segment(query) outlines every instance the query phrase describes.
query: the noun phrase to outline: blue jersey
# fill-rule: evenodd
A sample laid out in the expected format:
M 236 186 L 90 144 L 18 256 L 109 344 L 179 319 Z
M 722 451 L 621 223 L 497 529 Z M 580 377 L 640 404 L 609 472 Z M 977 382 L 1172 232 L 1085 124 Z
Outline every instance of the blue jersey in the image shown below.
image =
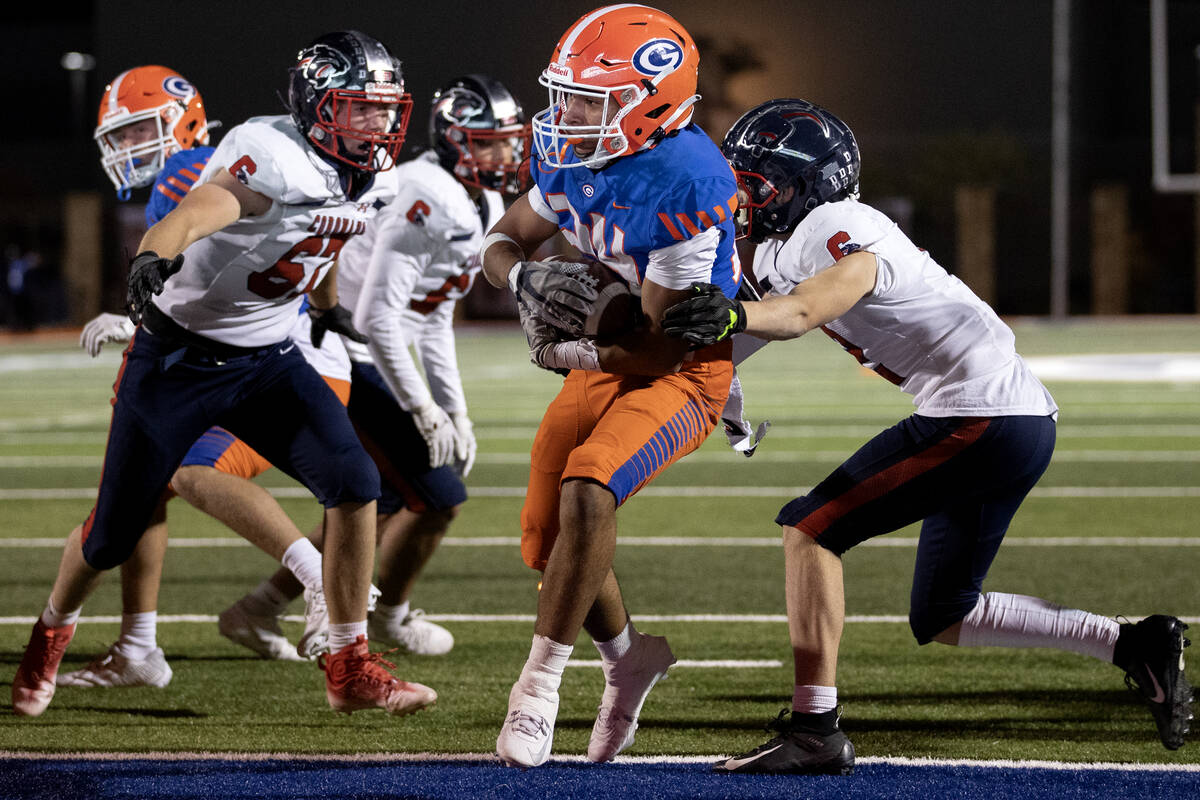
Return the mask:
M 531 172 L 538 190 L 557 217 L 558 225 L 570 242 L 586 255 L 600 259 L 632 283 L 643 283 L 651 252 L 678 244 L 716 226 L 719 231 L 718 243 L 709 281 L 719 286 L 727 296 L 734 297 L 742 274 L 734 246 L 735 234 L 733 216 L 737 208 L 736 183 L 732 170 L 718 148 L 699 127 L 693 123 L 649 149 L 622 157 L 594 172 L 586 167 L 552 168 L 537 160 Z M 567 163 L 578 159 L 572 151 L 567 156 Z
M 213 147 L 202 146 L 181 151 L 168 158 L 158 176 L 147 204 L 145 214 L 147 227 L 152 226 L 173 210 L 192 187 L 215 150 Z

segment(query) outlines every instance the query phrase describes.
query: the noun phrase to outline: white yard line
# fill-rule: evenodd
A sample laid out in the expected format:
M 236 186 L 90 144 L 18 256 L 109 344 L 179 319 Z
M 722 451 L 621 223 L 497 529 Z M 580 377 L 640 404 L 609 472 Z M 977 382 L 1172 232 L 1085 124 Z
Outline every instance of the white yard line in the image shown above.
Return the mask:
M 370 753 L 350 755 L 274 752 L 255 753 L 187 752 L 156 751 L 143 753 L 97 752 L 58 753 L 33 751 L 0 751 L 0 760 L 35 759 L 42 761 L 117 761 L 186 762 L 201 761 L 244 762 L 289 761 L 324 763 L 463 762 L 486 764 L 500 764 L 496 754 L 474 753 Z M 1073 762 L 1038 760 L 997 760 L 917 758 L 886 756 L 882 757 L 857 757 L 856 765 L 876 764 L 928 768 L 961 767 L 1031 770 L 1200 773 L 1200 764 Z M 616 756 L 614 764 L 706 764 L 726 758 L 728 754 L 679 756 Z M 582 755 L 554 755 L 549 763 L 586 763 L 586 757 Z
M 1200 537 L 1015 537 L 1005 539 L 1004 547 L 1200 547 Z M 619 541 L 623 547 L 727 547 L 748 548 L 777 547 L 781 545 L 781 537 L 750 537 L 620 536 Z M 231 536 L 221 537 L 171 537 L 167 545 L 174 548 L 243 548 L 252 546 L 246 540 Z M 518 537 L 449 537 L 442 540 L 441 547 L 496 547 L 517 548 L 521 544 Z M 59 548 L 63 546 L 64 539 L 52 537 L 31 537 L 27 538 L 0 538 L 0 548 L 24 549 Z M 916 537 L 885 536 L 864 541 L 857 547 L 876 548 L 915 548 L 918 542 Z
M 788 621 L 783 614 L 713 614 L 675 614 L 671 615 L 639 614 L 635 617 L 638 623 L 684 623 L 747 624 L 751 623 L 784 624 Z M 534 614 L 428 614 L 424 618 L 434 622 L 457 623 L 513 623 L 532 624 L 535 620 Z M 199 614 L 161 614 L 156 618 L 159 624 L 216 624 L 218 616 Z M 846 624 L 908 624 L 908 615 L 850 615 L 845 618 Z M 80 616 L 78 622 L 85 624 L 118 624 L 122 621 L 119 615 Z M 36 616 L 9 616 L 0 618 L 0 625 L 32 625 L 37 620 Z M 305 623 L 303 615 L 286 615 L 281 618 L 286 622 Z M 1189 624 L 1200 623 L 1200 616 L 1178 618 Z M 1126 615 L 1131 620 L 1139 620 L 1146 615 Z
M 1200 497 L 1200 486 L 1147 486 L 1143 487 L 1037 487 L 1030 493 L 1029 497 L 1078 498 L 1189 498 Z M 813 487 L 763 486 L 652 486 L 639 491 L 638 497 L 694 498 L 699 497 L 772 497 L 789 498 L 806 494 Z M 93 500 L 97 490 L 93 488 L 50 488 L 0 489 L 0 500 Z M 473 486 L 468 489 L 468 494 L 475 497 L 524 498 L 526 488 L 515 486 Z M 310 494 L 303 487 L 268 487 L 268 491 L 277 498 L 290 499 L 311 498 Z

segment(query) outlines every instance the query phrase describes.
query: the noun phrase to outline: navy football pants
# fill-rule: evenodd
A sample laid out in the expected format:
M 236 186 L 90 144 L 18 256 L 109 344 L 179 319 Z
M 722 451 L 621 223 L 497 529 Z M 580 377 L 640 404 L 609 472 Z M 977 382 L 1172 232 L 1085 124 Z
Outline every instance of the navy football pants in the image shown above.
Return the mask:
M 142 326 L 126 350 L 116 384 L 113 414 L 97 502 L 83 528 L 83 555 L 92 568 L 109 569 L 125 561 L 133 551 L 174 471 L 197 438 L 214 425 L 222 426 L 246 442 L 270 462 L 306 486 L 327 509 L 346 502 L 368 502 L 379 497 L 379 474 L 357 439 L 342 404 L 320 376 L 307 364 L 292 342 L 283 342 L 224 360 L 169 337 L 154 334 Z
M 448 510 L 466 501 L 467 493 L 461 478 L 451 466 L 430 468 L 428 448 L 409 413 L 402 409 L 373 364 L 354 362 L 352 366 L 352 382 L 348 413 L 361 441 L 376 464 L 382 478 L 382 492 L 378 506 L 379 513 L 392 513 L 406 507 L 415 512 Z
M 858 543 L 923 519 L 910 601 L 910 625 L 919 643 L 926 644 L 938 633 L 964 618 L 976 605 L 983 581 L 1015 512 L 1049 464 L 1055 441 L 1055 422 L 1049 417 L 1028 416 L 936 418 L 914 415 L 877 435 L 805 496 L 787 503 L 776 518 L 777 523 L 796 527 L 839 556 Z

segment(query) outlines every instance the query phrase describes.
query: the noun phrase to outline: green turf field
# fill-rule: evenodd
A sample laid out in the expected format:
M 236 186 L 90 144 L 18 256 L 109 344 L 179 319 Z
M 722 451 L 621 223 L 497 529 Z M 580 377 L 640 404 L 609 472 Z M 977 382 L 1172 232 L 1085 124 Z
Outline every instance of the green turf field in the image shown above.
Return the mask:
M 214 622 L 161 622 L 158 635 L 176 675 L 167 689 L 60 690 L 48 712 L 32 721 L 11 716 L 7 688 L 56 571 L 60 540 L 89 510 L 105 441 L 109 393 L 119 359 L 115 350 L 92 362 L 68 341 L 0 344 L 0 706 L 0 751 L 491 752 L 510 688 L 528 651 L 537 576 L 522 565 L 516 543 L 528 444 L 559 379 L 527 364 L 521 334 L 510 328 L 468 328 L 459 336 L 460 359 L 481 449 L 466 507 L 413 598 L 431 614 L 469 617 L 444 623 L 457 636 L 456 650 L 442 659 L 398 658 L 398 674 L 434 686 L 442 697 L 434 710 L 397 721 L 375 712 L 336 717 L 325 704 L 322 676 L 314 665 L 263 662 L 219 637 Z M 773 515 L 799 489 L 815 483 L 867 438 L 912 410 L 906 395 L 860 368 L 833 343 L 819 335 L 768 347 L 742 369 L 750 416 L 775 423 L 761 451 L 750 461 L 728 449 L 720 433 L 622 508 L 616 566 L 632 614 L 642 630 L 668 635 L 680 660 L 767 663 L 677 667 L 647 702 L 633 754 L 712 754 L 739 751 L 763 741 L 761 726 L 789 701 L 792 681 L 783 603 L 783 567 Z M 905 623 L 915 527 L 850 552 L 845 559 L 848 615 L 839 680 L 845 726 L 861 755 L 1200 763 L 1200 742 L 1168 753 L 1114 667 L 1060 652 L 917 647 Z M 1056 459 L 1015 520 L 986 588 L 1031 594 L 1109 615 L 1138 616 L 1163 611 L 1200 621 L 1200 382 L 1127 383 L 1117 367 L 1103 365 L 1101 382 L 1047 381 L 1062 409 Z M 173 541 L 218 537 L 223 541 L 169 550 L 159 614 L 214 616 L 271 571 L 273 562 L 179 500 L 169 509 Z M 1200 358 L 1200 323 L 1192 318 L 1111 323 L 1017 323 L 1018 347 L 1027 355 L 1184 352 Z M 570 668 L 564 681 L 555 753 L 583 753 L 603 682 L 598 668 Z M 119 627 L 113 622 L 81 623 L 64 668 L 76 668 L 111 644 Z M 319 518 L 319 507 L 274 471 L 261 482 L 285 490 L 282 504 L 305 531 Z M 118 583 L 113 575 L 83 609 L 86 616 L 120 614 Z M 585 636 L 575 658 L 598 658 Z

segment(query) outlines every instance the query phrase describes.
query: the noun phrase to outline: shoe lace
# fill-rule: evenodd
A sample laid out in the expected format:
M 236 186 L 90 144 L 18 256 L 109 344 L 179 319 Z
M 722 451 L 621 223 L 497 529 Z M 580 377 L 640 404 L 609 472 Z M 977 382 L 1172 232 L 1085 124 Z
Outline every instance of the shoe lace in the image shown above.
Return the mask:
M 509 716 L 508 723 L 514 730 L 528 737 L 534 738 L 540 736 L 545 736 L 549 734 L 549 726 L 547 722 L 542 716 L 530 714 L 517 708 Z
M 787 733 L 790 728 L 788 718 L 791 712 L 788 708 L 783 708 L 775 718 L 769 721 L 764 727 L 765 730 L 779 734 Z

